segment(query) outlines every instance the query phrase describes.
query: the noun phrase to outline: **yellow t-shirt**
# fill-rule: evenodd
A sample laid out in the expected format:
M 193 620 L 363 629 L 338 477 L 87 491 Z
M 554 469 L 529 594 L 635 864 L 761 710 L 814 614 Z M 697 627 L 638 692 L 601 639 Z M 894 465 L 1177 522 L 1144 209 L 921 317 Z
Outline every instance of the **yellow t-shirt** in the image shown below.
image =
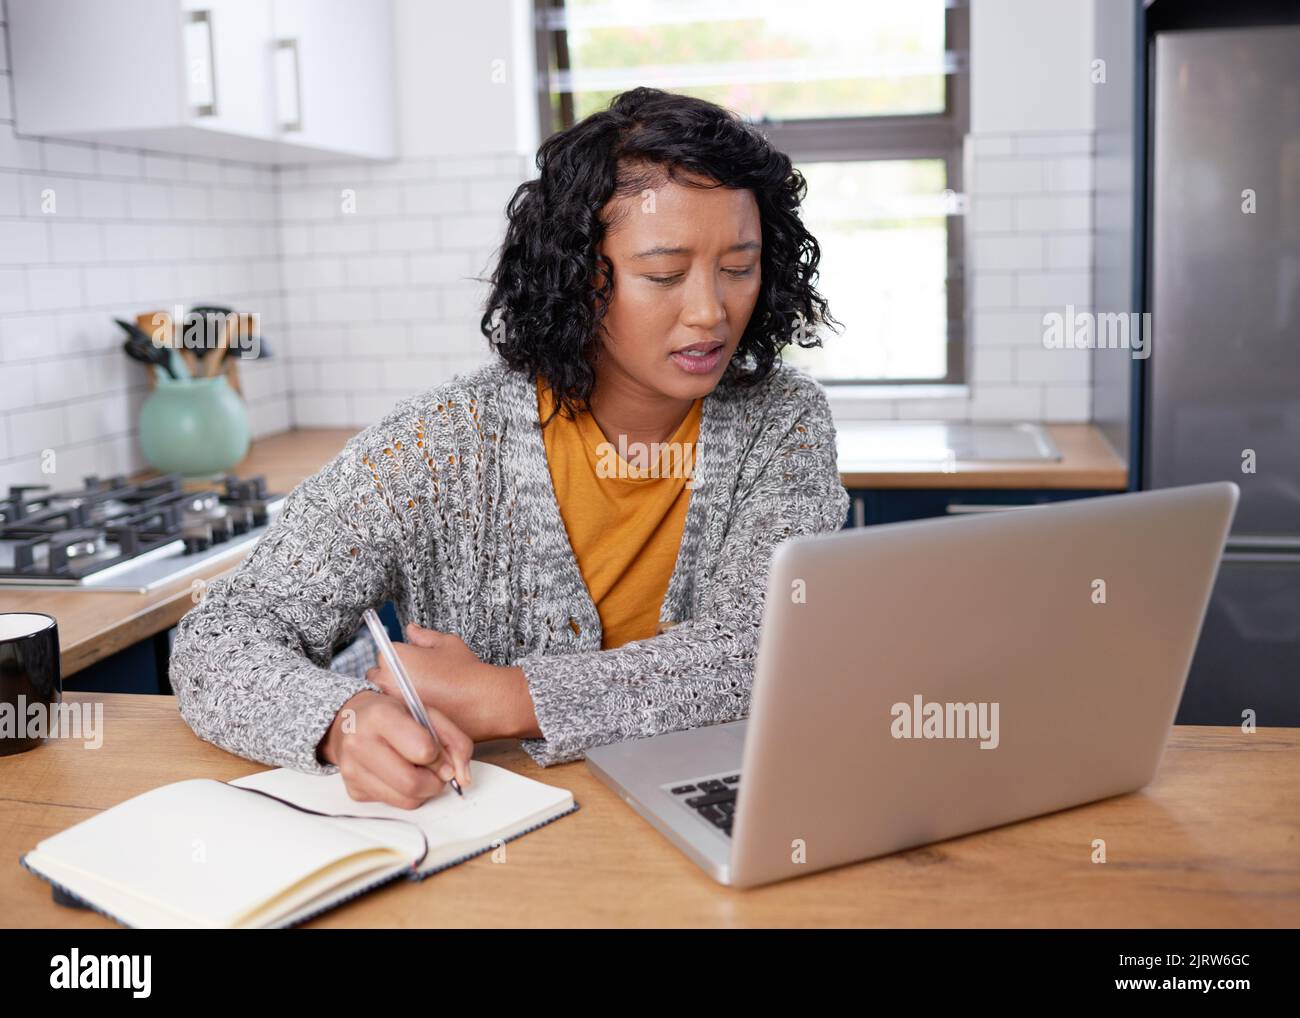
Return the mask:
M 703 400 L 697 399 L 661 454 L 657 466 L 639 470 L 622 458 L 588 411 L 573 420 L 557 415 L 543 428 L 543 440 L 559 509 L 576 559 L 601 620 L 603 650 L 657 634 L 661 607 L 678 555 L 691 489 L 687 486 L 694 464 Z M 540 419 L 545 421 L 552 410 L 551 390 L 540 376 L 537 385 Z

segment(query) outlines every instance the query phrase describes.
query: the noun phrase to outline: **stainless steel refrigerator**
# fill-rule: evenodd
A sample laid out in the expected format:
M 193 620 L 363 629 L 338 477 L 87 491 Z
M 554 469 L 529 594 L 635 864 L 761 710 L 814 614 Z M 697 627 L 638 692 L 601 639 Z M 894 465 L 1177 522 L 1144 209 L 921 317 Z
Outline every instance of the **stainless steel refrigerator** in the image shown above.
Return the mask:
M 1300 725 L 1300 25 L 1172 31 L 1153 34 L 1149 51 L 1147 304 L 1152 313 L 1153 344 L 1143 383 L 1142 487 L 1156 488 L 1223 479 L 1239 484 L 1242 496 L 1178 717 L 1180 724 L 1241 724 L 1245 711 L 1253 711 L 1259 725 Z

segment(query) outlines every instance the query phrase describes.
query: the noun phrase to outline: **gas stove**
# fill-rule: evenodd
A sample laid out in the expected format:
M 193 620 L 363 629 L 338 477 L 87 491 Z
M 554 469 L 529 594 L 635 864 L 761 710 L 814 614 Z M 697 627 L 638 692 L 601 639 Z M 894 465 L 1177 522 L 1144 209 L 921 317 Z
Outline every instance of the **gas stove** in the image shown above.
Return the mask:
M 144 593 L 225 559 L 237 560 L 253 546 L 282 507 L 285 496 L 266 493 L 264 476 L 241 479 L 227 474 L 219 489 L 185 482 L 179 473 L 133 482 L 120 475 L 104 480 L 94 476 L 85 477 L 81 490 L 49 493 L 49 485 L 11 485 L 7 499 L 0 496 L 0 588 L 58 589 Z

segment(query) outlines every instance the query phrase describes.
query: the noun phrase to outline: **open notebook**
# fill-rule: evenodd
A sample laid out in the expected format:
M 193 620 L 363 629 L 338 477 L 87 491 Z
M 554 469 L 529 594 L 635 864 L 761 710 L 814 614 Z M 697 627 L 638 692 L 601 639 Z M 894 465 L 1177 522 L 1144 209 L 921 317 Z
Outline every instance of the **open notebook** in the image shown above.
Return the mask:
M 43 841 L 20 859 L 25 868 L 53 884 L 57 899 L 92 908 L 127 926 L 144 928 L 235 927 L 289 927 L 403 875 L 415 881 L 467 860 L 578 809 L 570 792 L 474 760 L 463 799 L 448 787 L 414 811 L 350 799 L 340 774 L 321 776 L 280 768 L 227 782 L 194 778 L 163 786 L 130 799 Z

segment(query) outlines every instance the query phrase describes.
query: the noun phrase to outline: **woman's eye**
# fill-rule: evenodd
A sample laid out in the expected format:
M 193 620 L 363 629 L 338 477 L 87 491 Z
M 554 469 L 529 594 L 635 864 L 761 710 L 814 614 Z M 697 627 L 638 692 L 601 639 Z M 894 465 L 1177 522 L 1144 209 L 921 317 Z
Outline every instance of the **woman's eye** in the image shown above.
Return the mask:
M 671 285 L 683 277 L 681 274 L 667 276 L 648 276 L 644 277 L 651 281 L 661 285 Z M 742 269 L 727 269 L 722 270 L 734 278 L 743 278 L 751 276 L 754 270 L 753 266 Z

